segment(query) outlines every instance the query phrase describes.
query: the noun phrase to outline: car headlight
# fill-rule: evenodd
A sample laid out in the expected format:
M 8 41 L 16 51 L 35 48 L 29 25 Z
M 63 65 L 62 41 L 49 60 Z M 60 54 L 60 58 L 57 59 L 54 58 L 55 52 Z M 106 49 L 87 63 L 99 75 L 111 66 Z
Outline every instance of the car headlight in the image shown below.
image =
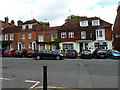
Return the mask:
M 63 56 L 63 54 L 59 54 L 62 56 Z

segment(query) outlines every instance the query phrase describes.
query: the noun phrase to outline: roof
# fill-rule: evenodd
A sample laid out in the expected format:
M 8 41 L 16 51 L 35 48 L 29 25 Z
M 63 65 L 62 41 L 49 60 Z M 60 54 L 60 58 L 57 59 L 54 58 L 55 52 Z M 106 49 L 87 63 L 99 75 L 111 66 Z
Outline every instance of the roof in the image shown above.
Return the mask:
M 13 26 L 13 27 L 4 28 L 2 31 L 3 34 L 14 33 L 16 33 L 20 31 L 21 29 L 21 28 L 17 26 Z
M 92 17 L 88 18 L 80 18 L 68 19 L 69 20 L 62 25 L 63 28 L 72 29 L 79 27 L 80 27 L 79 22 L 81 21 L 88 20 L 90 25 L 91 22 L 92 24 L 92 20 L 100 20 L 105 23 L 104 24 L 104 25 L 108 25 L 111 26 L 112 24 L 103 20 L 98 17 Z M 102 24 L 102 26 L 103 26 L 103 25 Z
M 25 24 L 29 24 L 38 23 L 40 22 L 35 19 L 31 20 L 29 20 L 23 23 L 23 25 Z
M 10 23 L 5 23 L 3 20 L 2 23 L 2 28 L 6 28 L 16 26 Z

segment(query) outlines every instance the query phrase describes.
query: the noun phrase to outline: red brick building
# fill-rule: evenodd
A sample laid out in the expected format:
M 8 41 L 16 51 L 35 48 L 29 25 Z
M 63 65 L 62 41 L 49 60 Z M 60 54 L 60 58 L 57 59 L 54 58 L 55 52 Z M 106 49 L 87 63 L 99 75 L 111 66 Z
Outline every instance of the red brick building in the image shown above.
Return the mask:
M 95 49 L 111 49 L 112 47 L 112 24 L 109 23 L 97 17 L 92 17 L 92 18 L 76 19 L 77 18 L 73 19 L 68 19 L 68 21 L 64 24 L 63 24 L 61 29 L 59 29 L 59 33 L 58 36 L 60 39 L 62 49 L 68 49 L 66 50 L 73 49 L 77 50 L 77 52 L 81 52 L 84 49 L 91 49 L 93 51 Z
M 115 20 L 113 30 L 114 40 L 113 44 L 114 42 L 114 48 L 119 50 L 120 52 L 120 45 L 119 47 L 120 43 L 120 1 L 118 7 L 117 11 L 117 15 Z

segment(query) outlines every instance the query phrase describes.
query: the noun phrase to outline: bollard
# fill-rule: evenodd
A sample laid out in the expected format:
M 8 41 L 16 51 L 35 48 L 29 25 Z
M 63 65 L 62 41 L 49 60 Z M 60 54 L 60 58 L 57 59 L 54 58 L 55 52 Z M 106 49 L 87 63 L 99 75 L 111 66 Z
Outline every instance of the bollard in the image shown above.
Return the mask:
M 43 66 L 43 90 L 47 90 L 47 66 Z

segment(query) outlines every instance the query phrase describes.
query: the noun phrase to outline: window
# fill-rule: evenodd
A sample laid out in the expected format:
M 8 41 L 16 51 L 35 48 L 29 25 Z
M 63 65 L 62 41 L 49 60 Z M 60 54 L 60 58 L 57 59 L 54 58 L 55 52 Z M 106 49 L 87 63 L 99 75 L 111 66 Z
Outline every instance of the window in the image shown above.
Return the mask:
M 25 48 L 25 44 L 23 42 L 22 47 L 24 50 Z
M 74 38 L 74 32 L 69 32 L 69 38 Z
M 81 34 L 81 39 L 86 39 L 86 31 L 82 31 Z
M 69 50 L 74 49 L 74 45 L 72 44 L 63 44 L 63 49 L 66 50 L 66 49 Z
M 53 41 L 56 37 L 57 39 L 57 35 L 56 34 L 52 34 L 51 37 L 51 41 Z
M 44 42 L 44 36 L 42 35 L 38 35 L 38 41 L 40 42 Z
M 66 32 L 62 32 L 61 34 L 61 38 L 66 38 L 67 36 L 66 37 Z
M 88 26 L 88 21 L 80 21 L 80 26 L 83 27 Z
M 97 30 L 96 31 L 96 40 L 105 40 L 105 29 L 99 29 Z
M 98 20 L 93 20 L 92 22 L 92 26 L 99 26 L 100 25 L 100 21 Z
M 22 25 L 22 29 L 26 29 L 26 25 Z
M 10 34 L 10 40 L 14 40 L 14 34 Z
M 14 44 L 12 42 L 10 45 L 10 49 L 14 49 Z
M 32 48 L 32 43 L 29 43 L 29 48 Z
M 0 35 L 0 40 L 4 40 L 4 35 Z
M 5 34 L 5 40 L 8 40 L 8 34 Z
M 28 27 L 31 28 L 32 28 L 32 24 L 29 24 Z
M 32 39 L 32 33 L 29 33 L 28 35 L 28 39 Z
M 25 39 L 25 34 L 22 34 L 22 39 Z

